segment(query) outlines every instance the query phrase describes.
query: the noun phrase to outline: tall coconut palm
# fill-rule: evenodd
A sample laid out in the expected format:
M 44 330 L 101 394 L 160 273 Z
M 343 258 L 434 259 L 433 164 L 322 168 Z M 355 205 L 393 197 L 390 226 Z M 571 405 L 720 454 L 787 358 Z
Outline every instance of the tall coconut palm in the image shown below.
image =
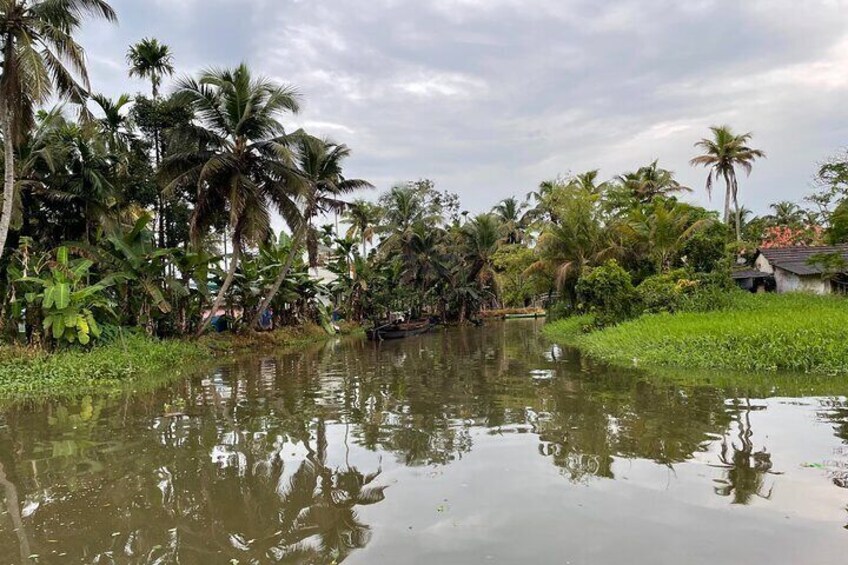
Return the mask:
M 129 48 L 126 57 L 129 68 L 129 76 L 149 79 L 152 87 L 152 95 L 154 99 L 158 99 L 162 78 L 167 75 L 171 76 L 175 71 L 173 55 L 168 46 L 159 42 L 156 38 L 145 38 Z
M 275 207 L 290 224 L 297 224 L 299 216 L 296 205 L 295 185 L 288 139 L 279 118 L 285 114 L 299 111 L 298 94 L 291 88 L 279 85 L 262 77 L 254 77 L 245 64 L 233 69 L 213 69 L 203 72 L 198 79 L 186 78 L 179 81 L 177 94 L 193 107 L 198 122 L 192 129 L 198 141 L 197 151 L 169 156 L 163 167 L 163 174 L 172 179 L 165 191 L 188 185 L 196 187 L 196 203 L 191 222 L 191 237 L 196 247 L 215 221 L 225 221 L 233 248 L 227 274 L 215 300 L 211 312 L 198 327 L 198 334 L 202 333 L 221 306 L 235 275 L 242 249 L 249 244 L 257 244 L 267 239 L 270 225 L 269 208 Z
M 374 188 L 369 182 L 359 179 L 348 179 L 343 176 L 343 161 L 352 153 L 347 146 L 301 133 L 293 137 L 293 143 L 296 154 L 297 177 L 303 201 L 302 221 L 296 230 L 287 264 L 279 273 L 274 283 L 268 291 L 255 316 L 254 326 L 258 325 L 263 312 L 268 308 L 286 277 L 304 239 L 306 240 L 310 267 L 317 267 L 318 232 L 313 223 L 318 216 L 327 213 L 343 213 L 350 204 L 340 198 L 359 189 Z
M 572 186 L 580 189 L 592 194 L 602 194 L 608 186 L 607 182 L 598 183 L 599 170 L 591 170 L 580 174 L 575 175 L 568 183 Z
M 658 167 L 658 159 L 648 165 L 640 168 L 636 171 L 619 176 L 618 180 L 621 184 L 634 198 L 643 203 L 648 203 L 658 197 L 667 197 L 682 192 L 692 192 L 691 188 L 681 185 L 674 177 L 674 172 Z
M 804 212 L 797 204 L 787 201 L 782 201 L 771 204 L 769 207 L 773 212 L 772 217 L 777 225 L 786 226 L 798 225 L 802 224 L 805 217 Z
M 130 121 L 124 110 L 132 102 L 132 98 L 127 94 L 123 94 L 114 100 L 100 94 L 95 94 L 91 98 L 104 116 L 97 120 L 101 130 L 108 138 L 110 150 L 114 152 L 123 152 L 128 148 L 132 135 L 130 128 Z
M 15 196 L 15 147 L 21 143 L 34 124 L 34 108 L 55 96 L 82 103 L 89 85 L 83 49 L 73 38 L 87 15 L 113 21 L 117 19 L 115 12 L 105 0 L 0 0 L 0 48 L 2 52 L 2 73 L 0 77 L 0 114 L 4 144 L 4 165 L 5 169 L 2 212 L 0 210 L 0 255 L 4 249 L 13 212 Z
M 492 211 L 494 215 L 501 223 L 501 229 L 504 233 L 506 243 L 511 244 L 519 244 L 524 242 L 527 236 L 527 229 L 530 222 L 530 215 L 524 212 L 529 205 L 525 202 L 521 202 L 513 196 L 502 201 L 494 207 Z
M 741 219 L 739 211 L 738 192 L 738 183 L 736 173 L 736 166 L 740 167 L 750 176 L 754 160 L 767 156 L 763 151 L 751 148 L 748 144 L 752 137 L 752 133 L 736 134 L 728 125 L 710 127 L 713 137 L 709 139 L 705 138 L 696 143 L 695 147 L 703 150 L 703 154 L 695 157 L 689 163 L 694 166 L 703 166 L 709 169 L 706 185 L 707 192 L 711 197 L 713 184 L 720 178 L 724 180 L 726 189 L 724 209 L 724 221 L 729 225 L 731 216 L 731 200 L 735 208 L 735 221 L 737 240 L 741 240 Z
M 346 220 L 350 226 L 346 233 L 346 237 L 351 238 L 359 237 L 362 247 L 362 256 L 366 257 L 367 244 L 372 243 L 376 230 L 378 224 L 382 215 L 380 207 L 372 203 L 361 199 L 356 199 L 348 208 L 345 215 Z

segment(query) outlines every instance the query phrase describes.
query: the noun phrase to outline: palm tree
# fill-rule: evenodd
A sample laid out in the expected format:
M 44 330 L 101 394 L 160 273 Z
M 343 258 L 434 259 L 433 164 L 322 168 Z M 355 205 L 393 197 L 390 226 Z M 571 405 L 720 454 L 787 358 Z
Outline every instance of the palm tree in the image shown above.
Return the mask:
M 611 243 L 610 231 L 603 221 L 598 195 L 580 191 L 569 190 L 566 186 L 554 189 L 551 196 L 555 196 L 556 207 L 550 211 L 557 221 L 548 224 L 539 239 L 537 248 L 540 259 L 530 267 L 527 272 L 555 272 L 557 290 L 568 292 L 571 301 L 575 299 L 574 290 L 578 277 L 585 267 L 599 264 L 612 256 L 614 249 Z
M 593 194 L 602 194 L 608 186 L 607 182 L 598 183 L 597 180 L 599 176 L 599 170 L 592 170 L 576 175 L 568 182 L 572 186 Z
M 145 38 L 129 48 L 126 57 L 129 68 L 129 77 L 137 77 L 151 80 L 153 99 L 158 99 L 162 78 L 166 75 L 171 76 L 175 71 L 173 56 L 168 46 L 159 42 L 156 38 Z
M 529 205 L 525 202 L 520 202 L 513 196 L 502 201 L 494 207 L 492 211 L 495 216 L 501 223 L 501 228 L 504 233 L 506 243 L 511 244 L 519 244 L 524 242 L 527 236 L 526 230 L 530 222 L 530 215 L 524 212 Z
M 127 94 L 123 94 L 114 100 L 100 94 L 94 94 L 91 98 L 103 114 L 97 121 L 102 131 L 109 139 L 109 147 L 111 151 L 117 152 L 126 150 L 132 137 L 129 120 L 126 114 L 122 112 L 132 102 L 132 98 Z
M 648 203 L 658 197 L 668 197 L 680 192 L 692 192 L 691 188 L 681 185 L 674 177 L 674 172 L 658 167 L 658 159 L 648 165 L 640 168 L 636 171 L 619 176 L 618 180 L 625 189 L 641 203 Z
M 278 118 L 285 113 L 299 111 L 298 96 L 294 89 L 276 84 L 262 77 L 254 78 L 247 66 L 243 64 L 234 69 L 212 69 L 201 73 L 199 79 L 185 78 L 178 82 L 178 94 L 192 106 L 199 122 L 192 129 L 199 142 L 196 151 L 170 156 L 163 167 L 163 174 L 173 178 L 165 191 L 188 185 L 196 187 L 196 202 L 191 221 L 191 235 L 194 245 L 198 246 L 209 227 L 217 221 L 224 221 L 231 237 L 232 255 L 227 274 L 215 300 L 211 312 L 199 326 L 197 333 L 201 334 L 221 306 L 235 275 L 241 252 L 246 244 L 257 244 L 267 239 L 270 225 L 269 207 L 274 206 L 288 222 L 296 224 L 298 215 L 292 192 L 294 183 L 288 138 Z
M 81 125 L 68 122 L 57 130 L 53 142 L 57 144 L 63 159 L 62 167 L 45 193 L 46 198 L 56 201 L 65 201 L 80 206 L 84 223 L 84 239 L 89 244 L 95 225 L 113 227 L 112 221 L 116 219 L 118 194 L 113 181 L 117 160 L 115 155 L 110 151 L 96 124 L 86 123 Z
M 341 213 L 350 205 L 340 197 L 360 189 L 374 188 L 369 182 L 359 179 L 346 179 L 342 174 L 342 162 L 352 153 L 347 146 L 301 133 L 292 137 L 297 157 L 297 178 L 304 203 L 302 215 L 299 221 L 291 248 L 289 262 L 279 273 L 274 283 L 269 290 L 255 315 L 254 326 L 258 324 L 262 314 L 272 302 L 286 276 L 304 238 L 306 239 L 310 267 L 317 267 L 318 234 L 313 224 L 314 219 L 320 215 L 330 212 Z
M 351 203 L 346 212 L 345 217 L 350 226 L 345 236 L 349 238 L 360 237 L 362 248 L 362 256 L 366 257 L 367 244 L 372 243 L 376 230 L 377 225 L 381 219 L 382 213 L 380 207 L 362 199 L 358 199 Z
M 72 36 L 80 27 L 84 16 L 100 17 L 113 22 L 118 18 L 110 5 L 104 0 L 0 0 L 0 47 L 2 51 L 2 73 L 0 77 L 0 114 L 4 144 L 4 165 L 5 169 L 2 211 L 0 211 L 0 256 L 4 249 L 12 216 L 15 197 L 15 149 L 23 140 L 34 124 L 34 108 L 55 96 L 80 103 L 84 101 L 89 84 L 83 49 Z
M 739 211 L 738 192 L 738 185 L 735 167 L 740 166 L 750 176 L 752 165 L 755 160 L 766 156 L 763 151 L 751 148 L 748 144 L 752 137 L 751 133 L 735 135 L 730 126 L 711 126 L 712 139 L 703 139 L 696 143 L 695 147 L 702 149 L 704 154 L 695 157 L 689 162 L 693 166 L 703 166 L 710 169 L 706 183 L 707 192 L 711 196 L 713 183 L 720 178 L 724 180 L 726 188 L 724 211 L 724 221 L 729 225 L 731 214 L 731 199 L 736 210 L 735 217 L 737 240 L 741 240 L 741 220 Z
M 802 224 L 805 217 L 804 212 L 797 204 L 787 201 L 781 201 L 768 206 L 773 212 L 772 216 L 776 224 L 782 226 L 789 226 Z
M 658 273 L 667 272 L 671 267 L 672 261 L 691 237 L 711 224 L 711 220 L 697 217 L 689 205 L 681 203 L 657 200 L 649 207 L 636 209 L 628 220 L 619 227 L 626 237 L 636 241 L 654 261 Z

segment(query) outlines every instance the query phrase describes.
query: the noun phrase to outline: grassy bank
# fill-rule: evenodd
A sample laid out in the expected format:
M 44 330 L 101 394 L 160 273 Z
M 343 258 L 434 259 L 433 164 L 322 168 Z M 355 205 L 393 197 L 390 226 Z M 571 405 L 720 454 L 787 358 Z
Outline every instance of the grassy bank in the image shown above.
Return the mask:
M 72 396 L 94 393 L 110 394 L 126 390 L 135 385 L 155 386 L 183 375 L 183 368 L 196 366 L 197 362 L 210 358 L 209 350 L 196 343 L 172 340 L 158 341 L 139 336 L 128 336 L 124 339 L 107 345 L 95 347 L 88 351 L 73 350 L 48 353 L 10 347 L 0 350 L 0 398 L 7 399 Z
M 246 352 L 298 347 L 328 339 L 328 334 L 318 326 L 307 325 L 294 328 L 284 328 L 273 332 L 240 334 L 228 333 L 207 335 L 198 340 L 156 340 L 136 335 L 129 335 L 113 343 L 97 346 L 88 351 L 69 350 L 50 353 L 11 346 L 0 348 L 0 401 L 56 397 L 68 397 L 89 394 L 116 394 L 130 390 L 151 389 L 185 376 L 206 362 L 212 362 L 215 358 Z M 344 334 L 356 333 L 357 327 L 342 328 Z
M 739 293 L 726 308 L 712 312 L 645 315 L 611 328 L 585 333 L 584 329 L 592 324 L 590 319 L 583 316 L 552 323 L 544 331 L 553 341 L 577 347 L 590 357 L 617 365 L 656 367 L 678 367 L 740 371 L 780 371 L 823 374 L 848 374 L 848 300 L 840 297 L 823 297 L 800 294 L 778 295 L 755 295 Z

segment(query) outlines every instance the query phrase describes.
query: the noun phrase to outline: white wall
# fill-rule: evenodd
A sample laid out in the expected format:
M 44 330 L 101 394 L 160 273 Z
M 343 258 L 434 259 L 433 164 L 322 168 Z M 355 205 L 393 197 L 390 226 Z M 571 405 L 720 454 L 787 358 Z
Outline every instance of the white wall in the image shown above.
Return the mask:
M 775 268 L 774 272 L 776 284 L 776 289 L 778 293 L 794 292 L 806 292 L 818 294 L 830 294 L 831 290 L 829 282 L 822 279 L 821 275 L 799 276 L 779 268 Z
M 755 267 L 758 271 L 769 274 L 774 274 L 774 269 L 767 259 L 761 253 L 757 258 L 755 262 Z

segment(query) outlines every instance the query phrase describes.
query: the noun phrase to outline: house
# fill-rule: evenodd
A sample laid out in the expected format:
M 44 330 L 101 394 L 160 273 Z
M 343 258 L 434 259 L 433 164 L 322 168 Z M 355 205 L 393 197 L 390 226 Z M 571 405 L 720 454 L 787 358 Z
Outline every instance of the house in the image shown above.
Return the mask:
M 845 267 L 845 272 L 834 272 L 823 265 L 811 262 L 812 257 L 818 255 L 833 255 L 841 258 L 848 265 L 848 249 L 848 245 L 807 247 L 800 246 L 758 249 L 754 261 L 754 269 L 734 273 L 733 277 L 741 287 L 754 291 L 770 289 L 771 284 L 778 293 L 795 292 L 809 292 L 819 294 L 844 293 L 848 292 L 848 266 Z

